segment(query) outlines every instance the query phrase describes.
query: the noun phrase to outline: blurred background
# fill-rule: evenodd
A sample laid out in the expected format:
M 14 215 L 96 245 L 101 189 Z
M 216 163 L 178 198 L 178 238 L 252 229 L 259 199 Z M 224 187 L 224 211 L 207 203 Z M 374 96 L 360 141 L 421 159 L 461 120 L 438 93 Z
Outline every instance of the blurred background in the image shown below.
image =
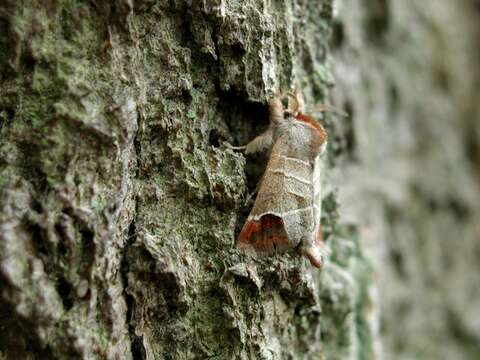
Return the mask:
M 334 90 L 335 103 L 345 108 L 351 115 L 349 119 L 336 122 L 345 139 L 341 145 L 345 151 L 336 175 L 341 207 L 340 212 L 346 222 L 365 224 L 361 228 L 361 238 L 376 266 L 377 287 L 371 295 L 380 307 L 379 331 L 382 341 L 376 346 L 386 359 L 480 359 L 480 105 L 479 89 L 480 61 L 480 5 L 479 1 L 353 0 L 337 0 L 332 48 L 337 85 Z

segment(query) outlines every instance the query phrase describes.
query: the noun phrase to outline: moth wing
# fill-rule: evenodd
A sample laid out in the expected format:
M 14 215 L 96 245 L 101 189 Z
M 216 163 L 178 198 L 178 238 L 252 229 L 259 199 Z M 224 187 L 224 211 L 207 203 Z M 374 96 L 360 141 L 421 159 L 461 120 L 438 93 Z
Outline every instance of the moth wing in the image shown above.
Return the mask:
M 320 268 L 323 264 L 324 258 L 330 254 L 330 251 L 323 240 L 323 237 L 321 227 L 321 181 L 320 177 L 321 165 L 320 154 L 315 160 L 315 164 L 313 172 L 313 198 L 314 204 L 315 232 L 309 240 L 308 243 L 303 245 L 303 253 L 314 267 Z
M 271 254 L 277 249 L 288 247 L 289 242 L 282 218 L 273 214 L 264 214 L 257 219 L 253 218 L 246 221 L 238 238 L 237 247 L 246 252 L 253 252 L 259 254 Z
M 274 148 L 265 173 L 262 179 L 254 206 L 238 238 L 237 247 L 244 250 L 254 250 L 255 253 L 266 254 L 272 253 L 276 250 L 283 250 L 295 247 L 300 243 L 302 228 L 306 226 L 313 226 L 313 215 L 311 209 L 311 186 L 308 180 L 312 175 L 312 167 L 307 163 L 299 163 L 293 159 L 279 155 L 275 148 L 280 144 L 276 144 Z M 298 212 L 299 208 L 307 210 Z

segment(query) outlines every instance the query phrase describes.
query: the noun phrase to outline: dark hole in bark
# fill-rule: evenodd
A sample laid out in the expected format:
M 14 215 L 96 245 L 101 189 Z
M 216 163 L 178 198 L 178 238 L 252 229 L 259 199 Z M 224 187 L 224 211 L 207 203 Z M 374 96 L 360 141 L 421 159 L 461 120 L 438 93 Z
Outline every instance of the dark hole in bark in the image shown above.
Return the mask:
M 392 83 L 391 83 L 388 88 L 390 108 L 390 111 L 393 113 L 397 111 L 399 103 L 399 93 L 396 84 Z
M 357 142 L 354 129 L 354 123 L 353 121 L 354 113 L 351 102 L 347 101 L 343 106 L 343 110 L 348 113 L 348 117 L 340 118 L 329 127 L 327 129 L 330 138 L 331 150 L 335 158 L 342 155 L 346 156 L 350 161 L 357 161 Z
M 83 277 L 88 278 L 89 273 L 93 263 L 94 259 L 95 252 L 94 233 L 90 230 L 86 228 L 82 228 L 79 230 L 81 237 L 82 261 L 80 271 Z
M 164 297 L 166 303 L 168 308 L 168 312 L 172 315 L 176 313 L 179 308 L 179 296 L 180 290 L 176 276 L 172 273 L 160 273 L 158 277 L 159 283 L 161 284 Z
M 17 143 L 22 155 L 20 164 L 22 176 L 30 181 L 34 185 L 36 190 L 41 194 L 47 193 L 49 189 L 49 184 L 46 175 L 41 168 L 40 162 L 40 158 L 44 149 L 34 140 L 34 142 L 29 141 L 25 140 L 21 140 Z
M 265 151 L 264 153 L 253 154 L 247 156 L 246 173 L 247 177 L 248 195 L 252 194 L 256 191 L 260 184 L 263 174 L 265 171 L 268 160 L 268 155 Z M 254 200 L 257 194 L 251 198 Z
M 37 211 L 35 212 L 41 213 L 43 209 L 41 202 L 36 199 L 32 199 L 31 206 L 32 210 Z
M 233 138 L 233 145 L 244 145 L 262 132 L 268 127 L 269 121 L 268 105 L 265 103 L 251 102 L 246 100 L 246 94 L 240 93 L 234 90 L 223 92 L 219 89 L 216 90 L 220 95 L 218 111 L 225 120 Z
M 393 265 L 397 273 L 400 277 L 404 279 L 407 278 L 406 269 L 405 271 L 404 257 L 400 250 L 394 249 L 390 249 L 389 255 L 390 255 L 391 262 Z
M 72 19 L 69 15 L 69 13 L 66 9 L 62 9 L 61 13 L 60 14 L 60 23 L 62 31 L 63 36 L 65 40 L 71 41 L 73 37 L 73 34 L 75 26 L 72 25 Z
M 192 100 L 192 98 L 191 91 L 188 89 L 182 89 L 181 92 L 181 96 L 185 104 L 189 104 Z
M 126 240 L 126 244 L 129 245 L 135 242 L 135 240 L 137 233 L 136 229 L 136 225 L 135 221 L 132 221 L 129 226 L 128 231 L 128 236 Z
M 330 42 L 332 49 L 340 48 L 343 44 L 345 37 L 345 31 L 343 23 L 337 20 L 333 22 L 332 27 L 332 33 Z
M 134 360 L 142 360 L 146 359 L 146 352 L 141 338 L 137 336 L 135 336 L 132 341 L 131 346 L 132 356 Z
M 155 0 L 138 0 L 134 2 L 134 12 L 137 13 L 148 13 L 149 11 L 155 3 Z
M 348 114 L 346 131 L 345 132 L 345 140 L 346 144 L 345 149 L 348 155 L 354 160 L 357 152 L 357 142 L 355 134 L 353 121 L 354 117 L 354 111 L 351 103 L 346 101 L 345 106 L 345 110 Z
M 473 172 L 476 172 L 478 178 L 480 178 L 480 167 L 478 166 L 480 159 L 480 134 L 478 131 L 474 131 L 476 125 L 472 124 L 465 133 L 464 138 L 464 150 L 468 159 L 469 159 Z M 472 119 L 475 119 L 475 115 L 472 115 Z
M 246 101 L 246 95 L 237 92 L 233 91 L 224 92 L 218 91 L 221 95 L 218 110 L 226 122 L 233 140 L 231 144 L 236 146 L 245 145 L 266 130 L 269 124 L 269 116 L 268 105 L 265 103 L 252 102 Z M 247 193 L 252 194 L 255 190 L 264 172 L 268 159 L 267 151 L 256 154 L 247 155 L 245 171 L 247 179 Z M 251 201 L 242 208 L 237 219 L 235 235 L 237 237 L 254 201 Z M 254 200 L 255 196 L 251 198 Z
M 244 49 L 243 44 L 239 43 L 236 43 L 231 46 L 232 56 L 235 57 L 242 57 L 246 52 L 245 47 Z
M 64 257 L 68 254 L 67 241 L 68 241 L 66 237 L 65 231 L 62 225 L 57 223 L 56 225 L 55 223 L 55 230 L 58 235 L 59 239 L 58 246 L 58 254 L 60 257 Z
M 45 232 L 43 228 L 39 225 L 38 224 L 30 223 L 27 228 L 30 234 L 37 253 L 38 255 L 43 257 L 47 257 L 49 253 L 49 249 L 45 239 Z
M 113 331 L 113 325 L 114 321 L 112 318 L 111 310 L 112 308 L 112 301 L 110 295 L 106 292 L 101 292 L 103 293 L 99 293 L 99 300 L 98 304 L 99 310 L 98 309 L 99 317 L 99 321 L 104 324 L 104 325 L 108 332 L 109 333 Z
M 470 215 L 470 210 L 468 206 L 467 206 L 458 199 L 451 197 L 446 200 L 447 207 L 450 208 L 453 213 L 456 217 L 457 219 L 461 220 L 469 217 Z
M 2 49 L 2 53 L 6 53 L 9 49 L 8 50 L 9 44 L 9 27 L 10 29 L 9 22 L 5 19 L 1 19 L 0 17 L 0 48 Z M 8 60 L 8 56 L 4 56 L 0 57 L 0 64 L 5 64 Z
M 221 133 L 219 133 L 216 129 L 212 129 L 209 135 L 209 142 L 212 146 L 217 147 L 219 147 L 222 142 L 227 140 L 226 139 Z
M 121 266 L 121 272 L 124 289 L 124 293 L 127 310 L 126 318 L 128 323 L 128 329 L 130 337 L 132 356 L 134 360 L 142 360 L 146 359 L 146 352 L 142 342 L 142 338 L 136 335 L 135 330 L 136 324 L 134 310 L 136 304 L 134 296 L 132 296 L 128 287 L 128 274 L 130 270 L 129 256 L 130 252 L 128 245 L 132 244 L 136 235 L 136 225 L 135 221 L 132 221 L 129 227 L 128 232 L 127 246 L 123 255 Z
M 23 53 L 21 57 L 21 62 L 25 71 L 26 72 L 30 72 L 30 73 L 34 71 L 36 63 L 36 59 L 34 58 L 32 54 L 27 53 Z
M 15 116 L 16 111 L 13 107 L 7 106 L 5 107 L 0 109 L 0 129 L 4 127 L 9 127 L 13 122 L 13 120 Z
M 389 5 L 387 0 L 368 0 L 365 5 L 369 10 L 369 15 L 366 19 L 365 24 L 367 35 L 372 42 L 373 43 L 379 45 L 383 43 L 387 32 L 390 25 L 390 12 Z
M 229 204 L 227 204 L 223 197 L 223 194 L 225 191 L 224 187 L 220 184 L 218 184 L 213 187 L 212 191 L 212 195 L 209 199 L 209 203 L 215 206 L 217 210 L 221 212 L 225 212 Z
M 450 88 L 451 82 L 448 70 L 444 67 L 440 65 L 438 65 L 433 69 L 434 79 L 435 83 L 436 83 L 438 88 L 443 91 L 447 93 Z
M 71 284 L 63 277 L 59 277 L 56 284 L 56 289 L 59 295 L 66 310 L 70 310 L 72 308 L 73 304 L 73 291 Z

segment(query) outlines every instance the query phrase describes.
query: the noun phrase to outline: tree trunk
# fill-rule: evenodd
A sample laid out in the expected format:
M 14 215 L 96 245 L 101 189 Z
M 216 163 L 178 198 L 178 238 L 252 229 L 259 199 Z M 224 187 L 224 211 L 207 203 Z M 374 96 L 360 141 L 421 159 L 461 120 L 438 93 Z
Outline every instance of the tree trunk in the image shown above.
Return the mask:
M 268 124 L 267 100 L 278 90 L 288 91 L 296 81 L 312 105 L 323 101 L 333 80 L 327 59 L 327 40 L 332 20 L 332 1 L 119 1 L 26 1 L 22 4 L 12 0 L 0 7 L 1 85 L 0 96 L 1 132 L 1 227 L 0 242 L 1 326 L 0 349 L 6 358 L 215 359 L 238 359 L 323 358 L 369 358 L 372 350 L 366 309 L 369 267 L 362 254 L 354 227 L 339 224 L 334 186 L 327 186 L 323 232 L 334 253 L 322 271 L 311 268 L 303 259 L 293 254 L 255 259 L 240 254 L 233 245 L 251 205 L 244 200 L 258 182 L 264 161 L 256 157 L 246 160 L 245 156 L 226 147 L 224 143 L 245 144 Z M 336 155 L 330 153 L 330 167 Z
M 476 359 L 480 355 L 476 275 L 479 269 L 478 244 L 480 132 L 477 123 L 479 106 L 476 98 L 479 75 L 474 50 L 478 50 L 478 10 L 468 0 L 431 2 L 380 0 L 269 0 L 137 1 L 3 0 L 0 11 L 0 359 L 371 359 L 384 357 L 388 359 Z M 337 83 L 332 95 L 336 105 L 351 113 L 347 120 L 329 115 L 322 119 L 330 138 L 324 165 L 323 235 L 333 253 L 319 271 L 294 253 L 255 259 L 236 251 L 234 243 L 252 205 L 247 196 L 254 191 L 265 166 L 265 158 L 232 151 L 225 142 L 242 146 L 268 126 L 267 101 L 279 90 L 287 91 L 297 83 L 312 110 L 328 100 L 335 79 Z M 380 309 L 383 335 L 378 334 Z

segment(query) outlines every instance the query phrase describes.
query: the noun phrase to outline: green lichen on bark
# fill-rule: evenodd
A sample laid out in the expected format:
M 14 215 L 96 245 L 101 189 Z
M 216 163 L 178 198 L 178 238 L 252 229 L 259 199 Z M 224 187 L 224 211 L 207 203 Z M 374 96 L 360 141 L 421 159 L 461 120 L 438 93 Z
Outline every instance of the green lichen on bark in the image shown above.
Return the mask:
M 9 322 L 1 330 L 0 350 L 9 356 L 15 353 L 36 358 L 128 358 L 167 359 L 214 358 L 258 359 L 344 357 L 370 358 L 370 326 L 364 313 L 368 305 L 369 269 L 354 229 L 335 217 L 337 207 L 333 190 L 326 202 L 325 235 L 334 253 L 322 272 L 310 268 L 303 259 L 291 255 L 255 260 L 242 255 L 234 249 L 235 237 L 248 209 L 244 199 L 248 191 L 244 156 L 226 148 L 222 142 L 246 143 L 266 121 L 266 102 L 279 88 L 286 90 L 297 80 L 311 104 L 324 100 L 332 83 L 327 45 L 332 13 L 331 1 L 259 1 L 157 2 L 150 1 L 82 2 L 65 0 L 18 3 L 11 1 L 0 7 L 0 25 L 8 31 L 0 33 L 0 48 L 7 54 L 0 59 L 1 178 L 0 263 L 1 305 L 8 310 L 0 315 Z

